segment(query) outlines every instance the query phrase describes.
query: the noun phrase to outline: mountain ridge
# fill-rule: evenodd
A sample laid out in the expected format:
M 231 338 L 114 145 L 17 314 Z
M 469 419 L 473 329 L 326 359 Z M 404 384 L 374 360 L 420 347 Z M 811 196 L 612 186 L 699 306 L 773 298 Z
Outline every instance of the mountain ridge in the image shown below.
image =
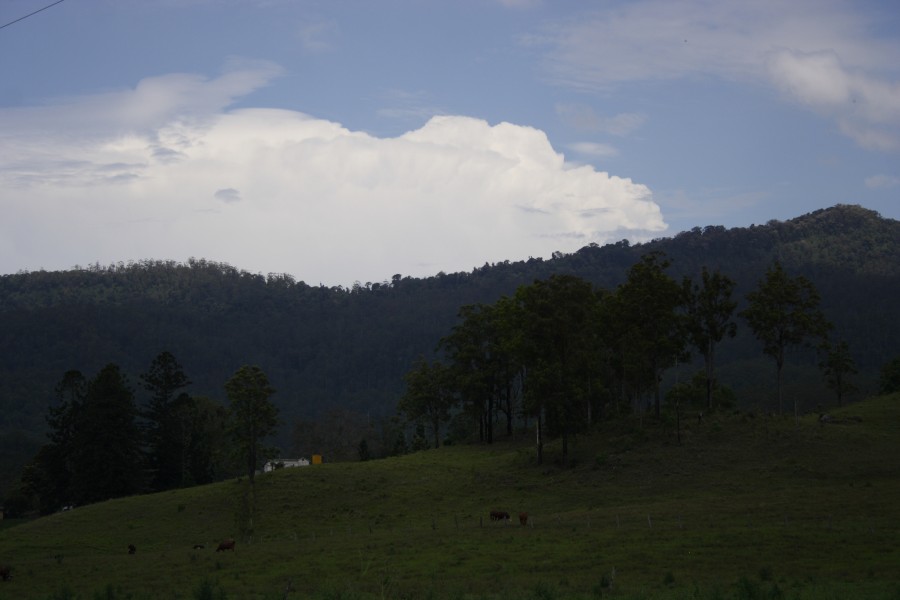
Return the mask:
M 741 302 L 776 258 L 790 274 L 807 276 L 821 293 L 823 311 L 835 324 L 835 337 L 849 341 L 865 390 L 870 388 L 880 366 L 900 353 L 900 309 L 894 299 L 900 296 L 900 223 L 857 205 L 839 205 L 790 219 L 742 228 L 707 226 L 641 244 L 590 245 L 552 258 L 488 264 L 468 272 L 440 273 L 424 279 L 396 275 L 389 281 L 342 287 L 311 286 L 283 274 L 255 274 L 209 260 L 150 261 L 54 272 L 41 271 L 0 276 L 0 352 L 6 358 L 0 366 L 0 445 L 34 448 L 42 442 L 43 417 L 53 397 L 53 386 L 67 369 L 78 369 L 89 376 L 110 362 L 118 363 L 134 384 L 157 354 L 166 349 L 178 359 L 193 382 L 190 392 L 224 401 L 223 383 L 243 364 L 257 364 L 271 377 L 284 424 L 277 443 L 290 447 L 290 427 L 299 419 L 318 418 L 334 410 L 346 410 L 373 417 L 389 417 L 403 388 L 403 376 L 419 355 L 431 356 L 439 339 L 456 323 L 458 309 L 465 304 L 490 303 L 522 286 L 558 273 L 575 274 L 602 288 L 614 289 L 643 253 L 660 250 L 673 262 L 668 273 L 678 281 L 684 276 L 697 277 L 702 266 L 720 270 L 737 281 L 736 296 Z M 721 344 L 721 376 L 745 404 L 765 406 L 766 391 L 755 374 L 766 374 L 770 366 L 745 326 L 739 323 L 738 339 Z M 816 403 L 827 393 L 816 379 L 815 355 L 801 352 L 794 355 L 796 388 Z M 13 477 L 13 466 L 0 465 L 0 482 Z M 14 464 L 30 457 L 24 451 L 11 460 Z

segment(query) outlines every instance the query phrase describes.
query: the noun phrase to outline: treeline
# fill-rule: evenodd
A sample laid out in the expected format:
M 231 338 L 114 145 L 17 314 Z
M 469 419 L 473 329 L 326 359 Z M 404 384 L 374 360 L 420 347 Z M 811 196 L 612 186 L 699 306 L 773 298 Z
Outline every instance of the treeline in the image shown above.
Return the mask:
M 833 327 L 821 311 L 819 293 L 806 277 L 789 275 L 776 261 L 745 299 L 745 308 L 739 312 L 734 280 L 725 274 L 703 268 L 697 280 L 685 276 L 680 283 L 667 274 L 670 263 L 662 253 L 651 252 L 630 268 L 625 282 L 612 291 L 594 287 L 590 282 L 572 275 L 555 275 L 526 286 L 492 304 L 469 305 L 460 309 L 460 322 L 439 343 L 439 357 L 432 362 L 422 358 L 406 376 L 407 388 L 397 407 L 409 422 L 430 426 L 435 448 L 441 444 L 442 429 L 454 416 L 456 431 L 468 421 L 480 440 L 491 443 L 498 425 L 508 434 L 531 421 L 536 430 L 538 464 L 542 461 L 544 440 L 548 435 L 561 438 L 563 464 L 567 458 L 569 436 L 590 428 L 594 421 L 627 412 L 651 411 L 658 420 L 663 408 L 661 384 L 665 371 L 694 352 L 703 357 L 704 369 L 694 383 L 674 385 L 665 396 L 677 424 L 684 408 L 689 405 L 710 411 L 732 395 L 716 378 L 715 357 L 723 338 L 736 336 L 738 317 L 761 343 L 761 351 L 774 362 L 779 413 L 783 410 L 781 379 L 787 350 L 803 345 L 817 349 L 826 383 L 836 395 L 838 405 L 854 387 L 851 378 L 857 371 L 846 342 L 828 340 Z M 793 400 L 793 414 L 799 417 L 800 409 L 796 396 Z
M 29 272 L 0 276 L 0 493 L 7 489 L 46 440 L 46 412 L 61 374 L 71 369 L 94 375 L 114 360 L 122 374 L 135 381 L 162 348 L 171 351 L 191 375 L 193 396 L 221 398 L 222 384 L 244 364 L 260 365 L 279 392 L 272 398 L 282 418 L 272 442 L 287 454 L 304 455 L 303 447 L 352 460 L 363 437 L 376 455 L 399 442 L 396 425 L 389 421 L 404 390 L 404 375 L 453 328 L 460 306 L 490 305 L 537 280 L 546 281 L 553 275 L 575 275 L 598 289 L 615 291 L 642 256 L 660 250 L 672 261 L 667 273 L 676 281 L 701 274 L 702 267 L 728 274 L 735 282 L 734 296 L 743 300 L 776 259 L 790 273 L 808 278 L 822 295 L 822 310 L 834 325 L 833 338 L 845 340 L 860 372 L 856 379 L 864 391 L 873 391 L 879 367 L 900 351 L 900 224 L 858 206 L 838 206 L 786 221 L 775 221 L 745 228 L 704 227 L 643 244 L 588 245 L 570 254 L 482 265 L 467 272 L 437 274 L 423 279 L 388 273 L 385 280 L 330 287 L 295 280 L 289 275 L 251 273 L 210 260 L 152 261 L 85 266 L 57 272 Z M 739 327 L 736 336 L 717 349 L 717 379 L 732 390 L 741 406 L 778 408 L 767 382 L 773 368 L 747 327 Z M 790 351 L 785 358 L 785 394 L 799 397 L 804 406 L 830 397 L 821 383 L 815 352 Z M 665 372 L 662 394 L 674 383 L 674 374 L 701 369 L 702 365 L 680 366 Z M 352 432 L 338 440 L 327 423 L 347 423 Z
M 49 440 L 23 469 L 19 486 L 5 499 L 5 510 L 13 517 L 33 511 L 43 514 L 118 497 L 205 484 L 244 472 L 251 482 L 263 458 L 273 456 L 276 452 L 263 446 L 264 439 L 272 433 L 277 423 L 277 410 L 268 399 L 275 391 L 259 367 L 243 366 L 224 384 L 230 403 L 227 408 L 205 397 L 189 395 L 184 389 L 191 383 L 172 353 L 161 352 L 139 379 L 151 398 L 144 406 L 139 405 L 127 377 L 115 363 L 109 363 L 89 380 L 78 370 L 67 370 L 55 387 L 55 402 L 48 410 Z
M 614 290 L 603 290 L 574 275 L 555 275 L 522 287 L 492 304 L 465 305 L 459 311 L 460 322 L 437 345 L 443 360 L 419 359 L 405 377 L 406 387 L 397 408 L 414 430 L 408 444 L 405 428 L 395 420 L 375 424 L 349 411 L 333 411 L 320 421 L 298 421 L 294 426 L 295 448 L 304 448 L 306 456 L 327 447 L 333 460 L 364 460 L 428 448 L 426 422 L 435 447 L 441 446 L 442 430 L 453 417 L 455 428 L 449 437 L 493 443 L 496 426 L 512 436 L 514 427 L 537 430 L 537 462 L 542 463 L 544 439 L 561 437 L 563 465 L 567 462 L 569 436 L 589 429 L 594 422 L 628 412 L 662 414 L 661 384 L 663 372 L 695 351 L 703 357 L 705 368 L 692 383 L 673 386 L 666 395 L 665 409 L 678 422 L 685 405 L 710 411 L 732 402 L 733 394 L 716 380 L 715 359 L 717 344 L 736 335 L 739 317 L 762 344 L 762 352 L 774 361 L 781 407 L 781 374 L 787 348 L 803 345 L 816 347 L 821 357 L 820 366 L 838 401 L 855 387 L 849 378 L 857 372 L 846 342 L 832 343 L 827 336 L 832 327 L 820 309 L 820 297 L 811 282 L 802 276 L 791 277 L 776 261 L 746 299 L 746 309 L 736 313 L 735 283 L 728 275 L 703 269 L 697 282 L 686 276 L 679 284 L 666 273 L 671 264 L 661 252 L 650 252 L 629 269 L 626 281 Z M 191 383 L 175 356 L 164 350 L 138 378 L 149 399 L 140 407 L 126 375 L 112 362 L 89 380 L 78 370 L 68 370 L 54 387 L 55 401 L 46 414 L 50 439 L 22 471 L 21 483 L 4 503 L 13 517 L 35 510 L 41 514 L 118 497 L 199 485 L 244 473 L 251 484 L 263 461 L 277 457 L 280 450 L 263 445 L 278 424 L 278 410 L 269 399 L 276 391 L 260 367 L 245 365 L 223 384 L 230 406 L 185 391 Z M 900 357 L 884 366 L 881 391 L 889 393 L 899 386 Z M 800 415 L 796 398 L 792 412 Z
M 268 443 L 279 424 L 278 408 L 270 401 L 276 391 L 260 367 L 243 365 L 224 384 L 228 406 L 206 396 L 192 395 L 186 391 L 192 383 L 172 353 L 163 350 L 138 378 L 147 398 L 142 403 L 127 377 L 116 363 L 109 363 L 90 379 L 77 370 L 66 371 L 54 387 L 54 399 L 45 416 L 48 427 L 48 440 L 23 468 L 18 482 L 3 500 L 6 516 L 15 517 L 35 512 L 42 515 L 113 498 L 200 485 L 244 475 L 251 484 L 257 473 L 269 459 L 276 463 L 282 449 Z M 364 420 L 356 412 L 332 410 L 317 421 L 297 421 L 292 426 L 293 448 L 305 456 L 325 453 L 329 461 L 364 460 L 409 452 L 404 428 L 394 420 Z

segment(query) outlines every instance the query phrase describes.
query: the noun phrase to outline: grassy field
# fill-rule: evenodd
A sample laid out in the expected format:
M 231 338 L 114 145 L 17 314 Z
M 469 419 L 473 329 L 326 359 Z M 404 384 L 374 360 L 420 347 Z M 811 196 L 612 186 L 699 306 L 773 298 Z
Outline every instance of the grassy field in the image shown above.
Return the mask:
M 545 466 L 535 466 L 531 436 L 487 446 L 454 446 L 387 460 L 288 469 L 258 477 L 252 494 L 246 481 L 230 481 L 203 487 L 110 501 L 69 511 L 0 530 L 0 564 L 12 565 L 13 580 L 0 583 L 0 599 L 288 598 L 343 599 L 384 598 L 434 599 L 673 598 L 900 599 L 900 395 L 855 404 L 832 413 L 835 422 L 820 424 L 816 416 L 795 420 L 738 414 L 689 421 L 678 445 L 670 428 L 646 420 L 609 424 L 574 441 L 572 465 L 564 469 L 557 464 L 559 448 L 550 445 Z M 506 510 L 514 516 L 512 525 L 489 521 L 490 510 Z M 232 537 L 238 540 L 234 552 L 215 552 L 218 541 Z M 514 517 L 522 510 L 530 514 L 529 526 L 520 526 Z

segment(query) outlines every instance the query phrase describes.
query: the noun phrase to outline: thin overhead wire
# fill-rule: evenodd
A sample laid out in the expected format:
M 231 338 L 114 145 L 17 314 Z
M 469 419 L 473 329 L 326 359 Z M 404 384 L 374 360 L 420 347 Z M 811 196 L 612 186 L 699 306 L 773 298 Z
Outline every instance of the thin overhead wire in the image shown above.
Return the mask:
M 52 3 L 24 16 L 14 20 L 0 26 L 0 30 L 4 28 L 32 16 L 63 2 L 65 0 L 58 0 Z

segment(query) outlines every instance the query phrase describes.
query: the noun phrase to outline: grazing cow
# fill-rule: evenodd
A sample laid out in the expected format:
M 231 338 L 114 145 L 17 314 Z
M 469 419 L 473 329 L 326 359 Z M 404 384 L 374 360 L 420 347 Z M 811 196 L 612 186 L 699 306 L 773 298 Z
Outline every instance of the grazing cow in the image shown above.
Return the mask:
M 129 544 L 128 547 L 128 554 L 135 554 L 136 552 L 136 548 L 133 544 Z
M 218 546 L 216 552 L 228 550 L 234 551 L 235 547 L 235 540 L 231 539 L 227 540 L 221 542 Z
M 202 544 L 195 544 L 193 547 L 194 550 L 204 549 L 206 545 Z
M 508 521 L 510 520 L 510 516 L 508 512 L 502 511 L 490 511 L 490 519 L 493 521 L 502 521 L 500 520 Z
M 9 566 L 0 566 L 0 578 L 3 581 L 9 581 L 11 578 L 11 570 Z
M 519 519 L 520 525 L 525 526 L 527 525 L 528 521 L 528 513 L 526 512 L 521 512 L 519 515 Z

